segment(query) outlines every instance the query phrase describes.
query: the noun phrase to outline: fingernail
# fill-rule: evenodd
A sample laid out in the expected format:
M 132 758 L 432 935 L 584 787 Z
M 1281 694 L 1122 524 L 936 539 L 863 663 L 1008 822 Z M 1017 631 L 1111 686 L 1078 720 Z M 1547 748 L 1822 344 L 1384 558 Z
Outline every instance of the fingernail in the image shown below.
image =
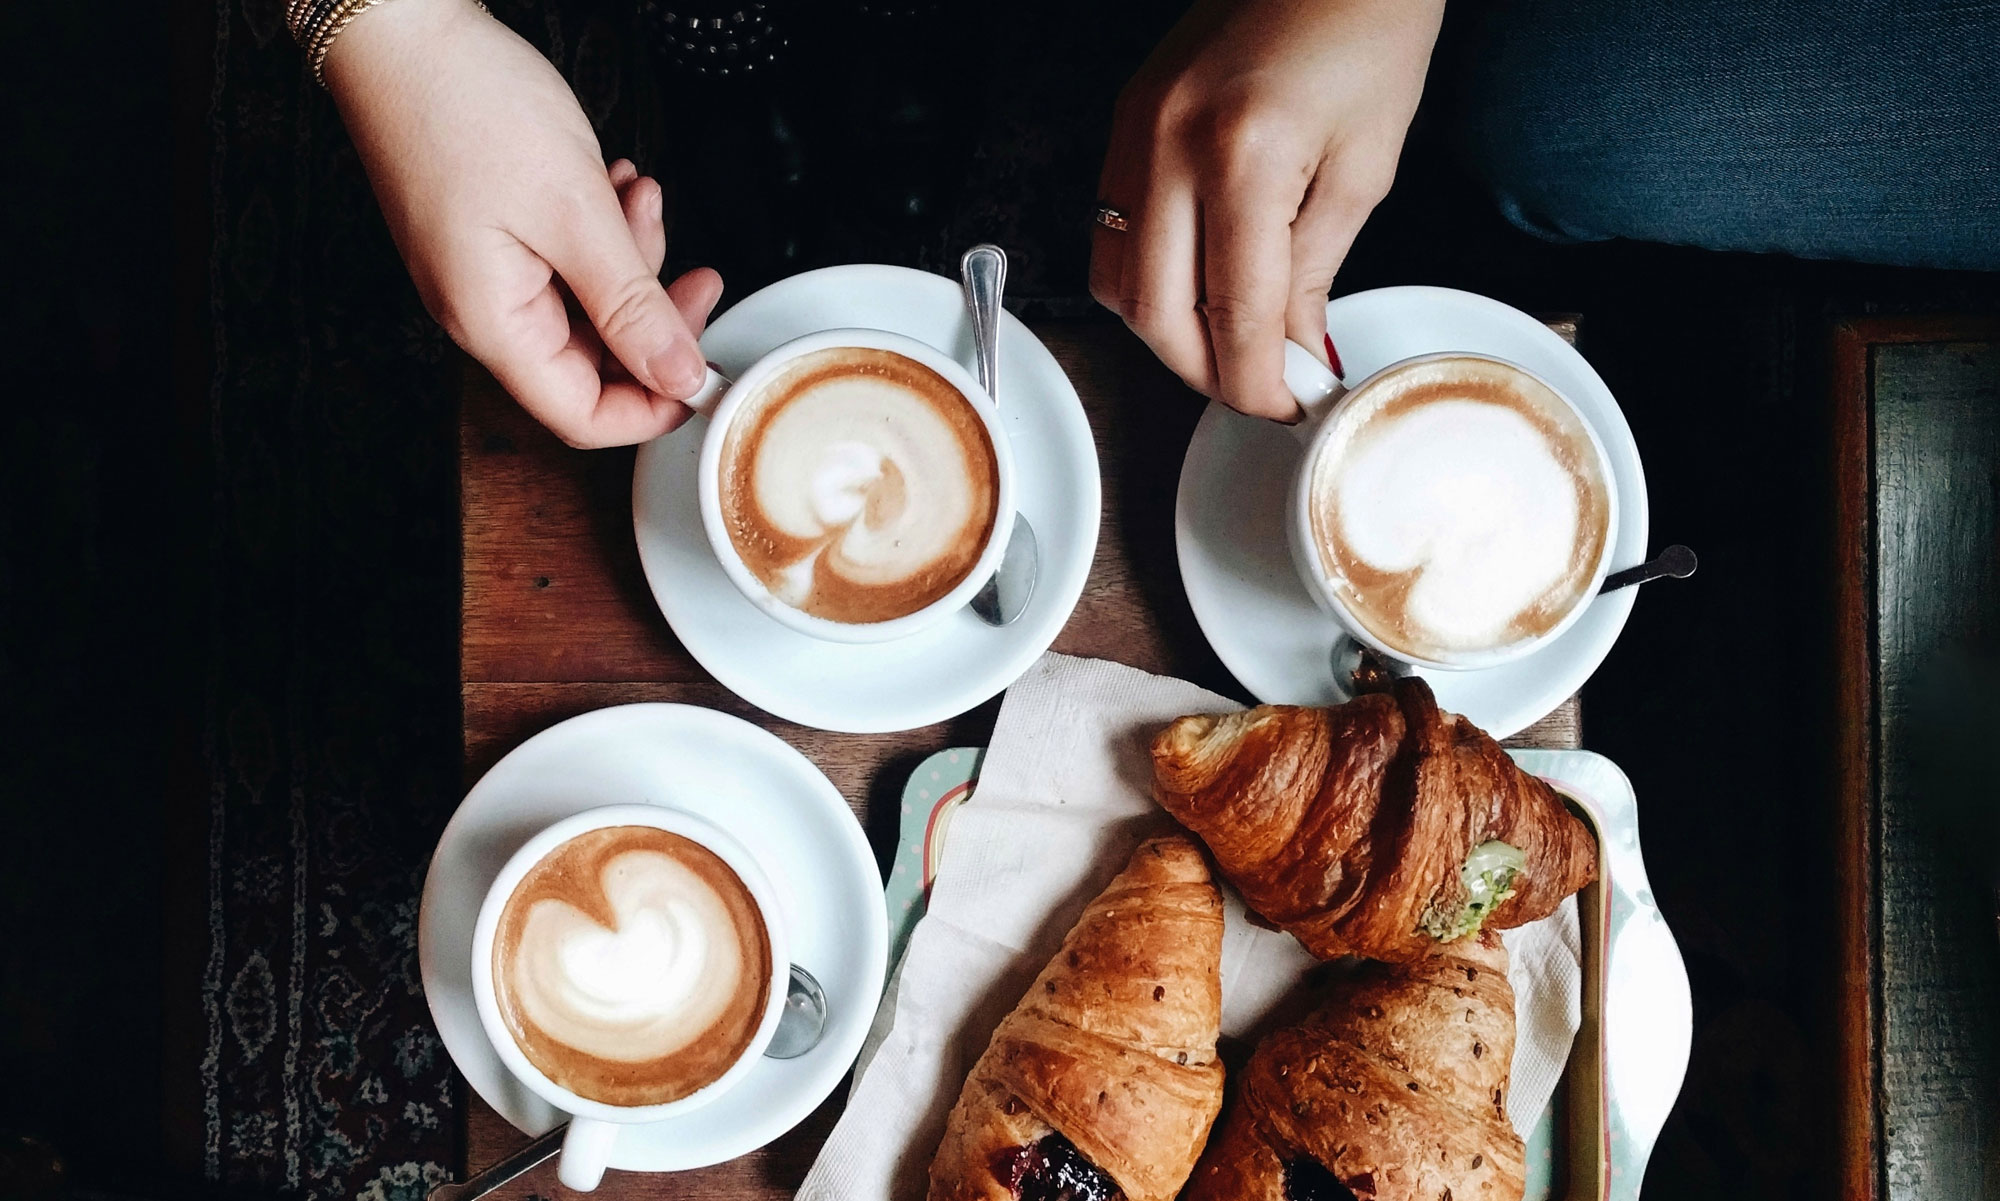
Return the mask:
M 1344 379 L 1345 372 L 1330 333 L 1324 334 L 1324 346 L 1329 364 L 1336 377 Z
M 647 360 L 648 373 L 652 376 L 655 390 L 678 397 L 686 397 L 699 389 L 706 377 L 706 364 L 697 348 L 691 341 L 677 340 L 674 344 Z
M 663 189 L 656 183 L 650 190 L 646 205 L 648 212 L 655 217 L 663 215 Z

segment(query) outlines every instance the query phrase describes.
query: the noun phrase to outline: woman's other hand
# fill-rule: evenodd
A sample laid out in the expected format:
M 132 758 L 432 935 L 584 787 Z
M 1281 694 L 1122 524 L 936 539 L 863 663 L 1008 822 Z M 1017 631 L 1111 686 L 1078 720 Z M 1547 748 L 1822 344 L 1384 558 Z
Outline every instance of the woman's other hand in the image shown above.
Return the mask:
M 593 129 L 560 74 L 532 47 L 468 0 L 394 0 L 366 11 L 334 42 L 324 76 L 361 155 L 394 238 L 429 311 L 529 412 L 573 447 L 597 447 L 646 441 L 680 425 L 706 368 L 695 338 L 722 289 L 713 271 L 693 271 L 664 289 L 657 276 L 666 253 L 660 187 L 623 160 L 606 169 Z
M 1323 355 L 1326 299 L 1333 279 L 1362 223 L 1390 187 L 1442 19 L 1442 0 L 1201 0 L 1171 31 L 1119 97 L 1100 185 L 1101 200 L 1128 215 L 1129 230 L 1095 229 L 1090 283 L 1094 297 L 1119 314 L 1189 386 L 1253 415 L 1287 420 L 1298 411 L 1283 383 L 1283 342 L 1288 337 Z

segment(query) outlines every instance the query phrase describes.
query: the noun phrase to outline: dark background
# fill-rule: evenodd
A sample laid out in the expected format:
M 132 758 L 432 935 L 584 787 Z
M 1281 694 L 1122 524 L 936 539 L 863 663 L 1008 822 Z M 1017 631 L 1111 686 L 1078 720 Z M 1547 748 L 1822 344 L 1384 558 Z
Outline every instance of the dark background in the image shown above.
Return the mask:
M 176 317 L 202 299 L 175 286 L 175 254 L 186 249 L 174 237 L 173 25 L 167 5 L 6 5 L 0 12 L 5 103 L 5 286 L 0 295 L 5 355 L 0 460 L 0 792 L 0 1130 L 40 1133 L 63 1144 L 83 1178 L 104 1187 L 144 1190 L 162 1181 L 163 906 L 170 826 L 165 798 L 174 754 L 194 755 L 186 557 L 202 536 L 189 525 L 190 460 L 175 402 Z
M 323 583 L 279 534 L 268 579 L 216 547 L 240 460 L 215 455 L 230 384 L 211 384 L 216 324 L 210 320 L 216 141 L 251 137 L 260 114 L 217 84 L 219 63 L 288 79 L 290 44 L 238 38 L 217 56 L 215 7 L 12 4 L 0 9 L 7 68 L 7 400 L 0 456 L 0 654 L 7 753 L 0 773 L 0 1131 L 46 1139 L 87 1189 L 132 1195 L 353 1194 L 369 1173 L 283 1180 L 226 1150 L 209 1180 L 197 1147 L 209 803 L 217 794 L 215 661 L 303 618 L 314 633 L 283 644 L 306 673 L 386 640 L 407 676 L 386 694 L 409 739 L 343 742 L 345 820 L 409 812 L 377 840 L 412 878 L 455 797 L 453 461 L 447 369 L 401 381 L 434 399 L 397 426 L 395 413 L 313 454 L 400 453 L 372 478 L 403 498 L 346 514 L 351 538 L 400 575 L 411 620 L 382 625 L 342 610 L 322 626 L 291 591 Z M 1586 691 L 1585 745 L 1617 759 L 1638 785 L 1650 872 L 1694 979 L 1697 1032 L 1688 1086 L 1648 1171 L 1647 1197 L 1809 1197 L 1824 1192 L 1829 1103 L 1831 606 L 1828 332 L 1836 317 L 1867 312 L 2000 311 L 1995 279 L 1620 244 L 1550 246 L 1507 228 L 1453 157 L 1450 75 L 1436 73 L 1394 192 L 1358 240 L 1335 291 L 1419 281 L 1478 290 L 1530 311 L 1583 313 L 1582 348 L 1622 401 L 1648 463 L 1655 541 L 1693 544 L 1704 562 L 1694 580 L 1648 590 L 1617 649 Z M 607 149 L 669 176 L 667 146 L 681 135 L 699 162 L 738 160 L 751 194 L 675 177 L 672 264 L 720 266 L 733 298 L 805 265 L 874 259 L 943 268 L 964 244 L 990 236 L 1016 253 L 1015 293 L 1032 313 L 1084 315 L 1085 222 L 1109 99 L 1177 6 L 1137 6 L 1064 52 L 1062 5 L 1032 4 L 1005 25 L 940 20 L 899 47 L 907 90 L 812 87 L 814 62 L 852 64 L 856 26 L 823 28 L 774 134 L 765 94 L 720 91 L 660 66 L 623 6 L 495 5 L 539 44 L 565 30 L 566 70 L 585 62 L 576 30 L 610 31 L 625 80 L 600 127 Z M 408 315 L 416 306 L 378 221 L 366 210 L 335 253 L 364 260 L 366 293 Z M 335 185 L 362 187 L 323 97 L 293 88 Z M 965 59 L 924 49 L 942 30 L 980 47 L 991 84 L 968 89 Z M 729 115 L 693 131 L 665 115 L 698 101 Z M 342 707 L 305 704 L 294 720 L 361 723 Z M 3 1154 L 32 1169 L 41 1152 L 9 1141 Z M 245 1122 L 270 1101 L 243 1084 Z M 403 530 L 405 512 L 427 513 L 428 531 Z M 409 780 L 432 782 L 421 801 L 403 799 Z M 448 1147 L 445 1127 L 413 1138 Z

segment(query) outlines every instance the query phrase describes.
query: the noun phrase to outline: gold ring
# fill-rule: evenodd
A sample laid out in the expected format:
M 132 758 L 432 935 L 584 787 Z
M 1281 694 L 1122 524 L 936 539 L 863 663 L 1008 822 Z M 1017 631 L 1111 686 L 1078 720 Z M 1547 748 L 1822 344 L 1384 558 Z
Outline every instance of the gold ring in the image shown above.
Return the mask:
M 1130 221 L 1126 214 L 1112 205 L 1100 202 L 1096 207 L 1094 217 L 1096 223 L 1117 232 L 1127 232 L 1130 227 Z

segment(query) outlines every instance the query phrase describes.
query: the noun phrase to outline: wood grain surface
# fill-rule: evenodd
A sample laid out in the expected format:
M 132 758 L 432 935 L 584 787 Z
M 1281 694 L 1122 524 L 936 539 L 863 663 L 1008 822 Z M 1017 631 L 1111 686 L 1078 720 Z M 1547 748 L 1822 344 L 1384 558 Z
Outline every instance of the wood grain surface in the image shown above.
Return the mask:
M 894 851 L 896 797 L 910 768 L 941 746 L 982 744 L 991 733 L 997 699 L 948 722 L 893 735 L 839 735 L 779 721 L 727 693 L 681 648 L 651 599 L 634 546 L 630 505 L 633 451 L 570 451 L 530 419 L 475 365 L 467 365 L 461 404 L 461 502 L 463 569 L 461 660 L 466 780 L 468 785 L 515 744 L 561 720 L 602 706 L 642 701 L 677 701 L 719 708 L 772 730 L 823 769 L 862 820 L 880 859 Z M 1085 592 L 1054 648 L 1067 654 L 1108 658 L 1249 700 L 1209 649 L 1181 589 L 1173 540 L 1173 508 L 1181 462 L 1201 406 L 1123 327 L 1109 322 L 1050 322 L 1033 327 L 1077 387 L 1095 434 L 1103 478 L 1102 533 Z M 799 1128 L 760 1151 L 728 1164 L 667 1177 L 611 1172 L 597 1195 L 703 1201 L 761 1201 L 791 1196 L 834 1122 L 844 1087 Z M 525 1138 L 468 1090 L 465 1094 L 465 1171 L 476 1172 L 521 1145 Z M 1580 742 L 1580 714 L 1574 697 L 1509 745 L 1575 748 Z M 547 1164 L 494 1194 L 515 1199 L 568 1196 Z M 1574 342 L 1575 318 L 1557 318 L 1550 326 Z
M 1836 332 L 1834 359 L 1834 549 L 1838 588 L 1836 602 L 1838 711 L 1835 834 L 1836 877 L 1842 884 L 1838 929 L 1840 995 L 1836 1003 L 1838 1077 L 1837 1184 L 1845 1201 L 1873 1201 L 1878 1195 L 1879 1117 L 1876 1106 L 1875 875 L 1873 690 L 1874 666 L 1871 607 L 1873 594 L 1872 432 L 1868 382 L 1868 346 L 1852 325 Z
M 2000 982 L 1992 896 L 1979 882 L 2000 855 L 1991 849 L 1990 729 L 1964 732 L 1980 745 L 1959 749 L 1937 739 L 1980 694 L 1939 690 L 2000 631 L 2000 545 L 2000 321 L 1878 317 L 1844 324 L 1835 337 L 1840 706 L 1838 822 L 1841 881 L 1841 1185 L 1847 1198 L 1975 1198 L 2000 1191 L 2000 1046 L 1992 1019 Z M 1974 781 L 1938 774 L 1934 765 L 1957 754 L 1976 765 Z M 1971 857 L 1953 853 L 1953 843 L 1974 847 Z

